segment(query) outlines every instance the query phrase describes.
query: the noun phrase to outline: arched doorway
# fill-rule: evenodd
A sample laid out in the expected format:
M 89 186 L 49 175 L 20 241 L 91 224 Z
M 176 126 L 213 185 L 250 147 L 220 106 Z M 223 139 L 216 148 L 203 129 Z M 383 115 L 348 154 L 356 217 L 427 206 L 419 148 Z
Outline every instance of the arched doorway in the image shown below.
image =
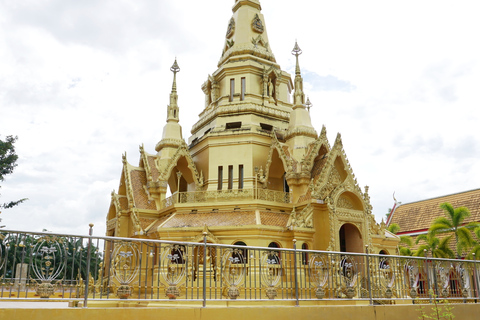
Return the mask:
M 340 245 L 340 252 L 353 252 L 362 253 L 364 252 L 363 247 L 363 242 L 361 234 L 357 227 L 354 225 L 349 223 L 345 223 L 340 229 L 339 233 Z

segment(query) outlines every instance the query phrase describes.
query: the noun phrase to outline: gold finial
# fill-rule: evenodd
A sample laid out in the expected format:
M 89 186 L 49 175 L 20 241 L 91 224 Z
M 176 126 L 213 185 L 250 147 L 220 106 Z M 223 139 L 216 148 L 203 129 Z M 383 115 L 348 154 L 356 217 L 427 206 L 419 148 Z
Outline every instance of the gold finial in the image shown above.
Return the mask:
M 174 63 L 170 69 L 174 74 L 174 78 L 172 88 L 172 92 L 176 92 L 176 73 L 180 72 L 180 67 L 178 65 L 176 58 L 175 59 Z
M 296 39 L 295 45 L 292 51 L 292 55 L 295 55 L 298 59 L 298 56 L 302 54 L 302 50 L 301 49 L 298 45 L 297 41 Z
M 307 97 L 307 103 L 306 101 L 305 106 L 307 107 L 308 113 L 310 110 L 310 108 L 314 105 L 310 102 L 309 97 Z
M 170 69 L 173 73 L 174 71 L 174 74 L 180 71 L 180 69 L 177 62 L 176 57 L 174 63 Z

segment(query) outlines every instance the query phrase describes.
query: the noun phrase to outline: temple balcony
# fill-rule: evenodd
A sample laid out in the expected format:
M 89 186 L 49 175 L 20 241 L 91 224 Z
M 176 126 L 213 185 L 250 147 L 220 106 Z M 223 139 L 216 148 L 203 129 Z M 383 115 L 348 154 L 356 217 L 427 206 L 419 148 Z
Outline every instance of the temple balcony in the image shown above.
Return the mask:
M 288 204 L 292 203 L 292 198 L 291 194 L 286 192 L 259 188 L 253 188 L 249 189 L 238 189 L 222 190 L 204 191 L 182 192 L 176 192 L 171 196 L 162 201 L 161 206 L 161 210 L 179 204 L 208 204 L 222 202 L 246 202 L 258 200 L 262 201 L 273 202 L 277 204 Z

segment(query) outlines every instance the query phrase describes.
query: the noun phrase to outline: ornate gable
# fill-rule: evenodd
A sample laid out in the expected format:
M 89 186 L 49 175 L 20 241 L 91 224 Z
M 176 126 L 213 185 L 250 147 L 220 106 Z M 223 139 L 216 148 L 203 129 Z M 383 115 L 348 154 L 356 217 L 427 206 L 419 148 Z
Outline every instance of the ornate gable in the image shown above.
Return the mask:
M 188 147 L 184 141 L 181 146 L 179 146 L 174 155 L 168 161 L 156 161 L 157 167 L 160 174 L 158 180 L 163 181 L 168 181 L 174 168 L 177 166 L 179 160 L 183 157 L 185 158 L 188 164 L 188 168 L 192 174 L 192 178 L 197 190 L 200 190 L 204 185 L 203 173 L 199 173 L 193 160 L 188 150 Z

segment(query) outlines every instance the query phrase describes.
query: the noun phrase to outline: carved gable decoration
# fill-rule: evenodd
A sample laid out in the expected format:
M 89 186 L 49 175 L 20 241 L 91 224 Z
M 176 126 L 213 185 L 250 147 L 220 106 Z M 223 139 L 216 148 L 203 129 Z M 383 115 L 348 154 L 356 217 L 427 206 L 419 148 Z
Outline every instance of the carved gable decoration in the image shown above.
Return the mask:
M 344 186 L 356 194 L 360 194 L 363 199 L 363 194 L 358 185 L 343 148 L 340 135 L 338 135 L 332 150 L 326 154 L 327 161 L 322 169 L 313 189 L 315 190 L 313 198 L 325 200 L 338 186 Z M 335 193 L 338 194 L 338 189 Z
M 338 199 L 337 204 L 337 206 L 340 208 L 351 209 L 355 209 L 354 206 L 354 205 L 351 200 L 348 197 L 342 196 Z
M 228 39 L 232 37 L 235 31 L 235 21 L 233 17 L 232 17 L 229 22 L 229 24 L 227 29 L 226 38 Z
M 174 155 L 166 165 L 165 164 L 160 168 L 158 168 L 161 173 L 159 179 L 159 180 L 163 181 L 167 181 L 176 165 L 179 160 L 184 157 L 188 165 L 188 169 L 189 169 L 191 173 L 197 189 L 198 191 L 204 184 L 203 174 L 199 173 L 193 160 L 189 152 L 186 143 L 179 147 Z
M 252 22 L 252 27 L 253 31 L 257 32 L 258 33 L 262 33 L 264 32 L 264 28 L 263 23 L 259 17 L 258 14 L 256 14 Z
M 346 192 L 341 193 L 337 201 L 337 207 L 347 209 L 363 211 L 364 206 L 363 206 L 361 197 L 359 198 L 360 195 L 358 195 L 354 193 L 349 191 L 344 191 Z M 350 188 L 341 188 L 344 189 L 352 189 Z

